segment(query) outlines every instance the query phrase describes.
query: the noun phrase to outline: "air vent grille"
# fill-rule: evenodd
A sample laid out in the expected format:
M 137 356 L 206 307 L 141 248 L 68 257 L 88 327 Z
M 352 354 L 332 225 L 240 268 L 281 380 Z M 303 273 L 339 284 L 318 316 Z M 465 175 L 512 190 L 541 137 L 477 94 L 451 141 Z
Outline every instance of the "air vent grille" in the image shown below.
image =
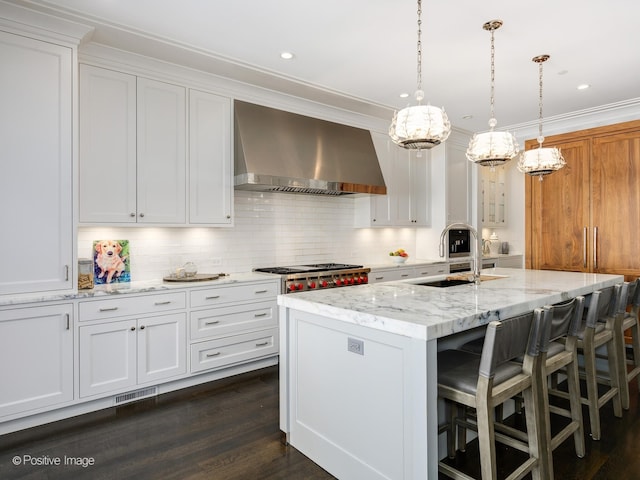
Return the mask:
M 147 388 L 121 394 L 116 396 L 115 399 L 114 405 L 119 405 L 125 403 L 131 402 L 139 399 L 158 395 L 157 394 L 157 386 Z

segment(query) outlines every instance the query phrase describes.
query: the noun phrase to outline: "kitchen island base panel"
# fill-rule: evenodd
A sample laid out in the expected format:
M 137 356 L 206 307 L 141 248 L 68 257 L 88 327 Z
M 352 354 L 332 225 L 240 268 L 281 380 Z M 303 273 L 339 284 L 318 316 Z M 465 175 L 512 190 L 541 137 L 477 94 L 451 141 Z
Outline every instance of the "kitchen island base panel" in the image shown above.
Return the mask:
M 437 437 L 428 438 L 428 432 L 437 432 L 437 426 L 427 427 L 427 420 L 437 423 L 437 419 L 428 419 L 426 413 L 428 404 L 435 405 L 437 398 L 436 388 L 427 389 L 427 364 L 435 365 L 435 361 L 428 362 L 428 351 L 435 358 L 435 342 L 418 341 L 408 337 L 365 328 L 310 313 L 288 310 L 289 344 L 289 429 L 289 440 L 292 445 L 339 479 L 373 479 L 426 478 L 427 464 L 435 466 L 429 478 L 437 478 Z

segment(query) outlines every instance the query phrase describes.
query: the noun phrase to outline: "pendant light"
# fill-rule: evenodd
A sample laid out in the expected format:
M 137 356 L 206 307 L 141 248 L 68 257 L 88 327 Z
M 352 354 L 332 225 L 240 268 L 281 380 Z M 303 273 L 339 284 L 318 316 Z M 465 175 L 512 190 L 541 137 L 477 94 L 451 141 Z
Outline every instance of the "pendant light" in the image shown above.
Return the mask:
M 519 153 L 519 147 L 513 134 L 507 132 L 493 131 L 497 124 L 495 116 L 494 100 L 495 82 L 495 58 L 494 35 L 495 30 L 501 27 L 503 23 L 501 20 L 493 20 L 483 24 L 483 29 L 491 32 L 491 86 L 490 109 L 490 118 L 488 124 L 491 129 L 487 132 L 474 134 L 470 142 L 466 155 L 469 160 L 482 166 L 488 166 L 492 168 L 496 166 L 501 165 L 514 158 Z
M 395 113 L 389 129 L 389 135 L 394 143 L 406 149 L 429 149 L 445 141 L 450 135 L 450 123 L 444 110 L 430 105 L 421 105 L 425 95 L 422 86 L 422 72 L 421 15 L 422 11 L 421 0 L 417 0 L 418 23 L 417 60 L 417 89 L 415 93 L 417 105 L 407 107 Z
M 525 151 L 521 155 L 517 166 L 520 172 L 533 176 L 539 176 L 539 180 L 542 181 L 544 176 L 552 173 L 564 167 L 566 163 L 559 149 L 554 147 L 543 147 L 544 137 L 542 132 L 543 112 L 543 64 L 551 57 L 545 54 L 534 57 L 532 61 L 538 64 L 539 68 L 539 127 L 537 140 L 539 144 L 537 148 Z

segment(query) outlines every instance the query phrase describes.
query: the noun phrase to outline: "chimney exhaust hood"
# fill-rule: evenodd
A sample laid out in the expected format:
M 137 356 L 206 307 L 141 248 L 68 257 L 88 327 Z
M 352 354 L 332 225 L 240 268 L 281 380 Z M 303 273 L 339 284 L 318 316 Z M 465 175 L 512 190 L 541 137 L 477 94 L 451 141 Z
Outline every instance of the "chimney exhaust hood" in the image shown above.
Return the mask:
M 369 130 L 361 129 L 235 100 L 234 104 L 235 170 L 235 188 L 239 190 L 265 191 L 322 195 L 372 194 L 386 194 L 386 187 Z

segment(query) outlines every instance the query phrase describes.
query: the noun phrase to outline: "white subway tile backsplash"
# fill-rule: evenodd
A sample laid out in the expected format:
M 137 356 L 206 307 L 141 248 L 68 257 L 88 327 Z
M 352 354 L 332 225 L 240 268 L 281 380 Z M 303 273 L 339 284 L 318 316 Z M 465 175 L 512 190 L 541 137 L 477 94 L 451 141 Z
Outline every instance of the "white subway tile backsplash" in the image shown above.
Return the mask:
M 234 227 L 228 228 L 80 227 L 78 234 L 78 257 L 93 257 L 92 241 L 105 238 L 128 239 L 130 246 L 132 280 L 149 280 L 163 277 L 173 268 L 189 261 L 196 263 L 200 272 L 212 273 L 221 272 L 231 273 L 248 271 L 258 267 L 304 263 L 337 262 L 368 264 L 384 263 L 388 261 L 388 252 L 402 247 L 411 253 L 415 250 L 415 230 L 410 228 L 366 229 L 354 229 L 354 202 L 352 197 L 332 197 L 237 191 L 235 195 L 235 214 Z

